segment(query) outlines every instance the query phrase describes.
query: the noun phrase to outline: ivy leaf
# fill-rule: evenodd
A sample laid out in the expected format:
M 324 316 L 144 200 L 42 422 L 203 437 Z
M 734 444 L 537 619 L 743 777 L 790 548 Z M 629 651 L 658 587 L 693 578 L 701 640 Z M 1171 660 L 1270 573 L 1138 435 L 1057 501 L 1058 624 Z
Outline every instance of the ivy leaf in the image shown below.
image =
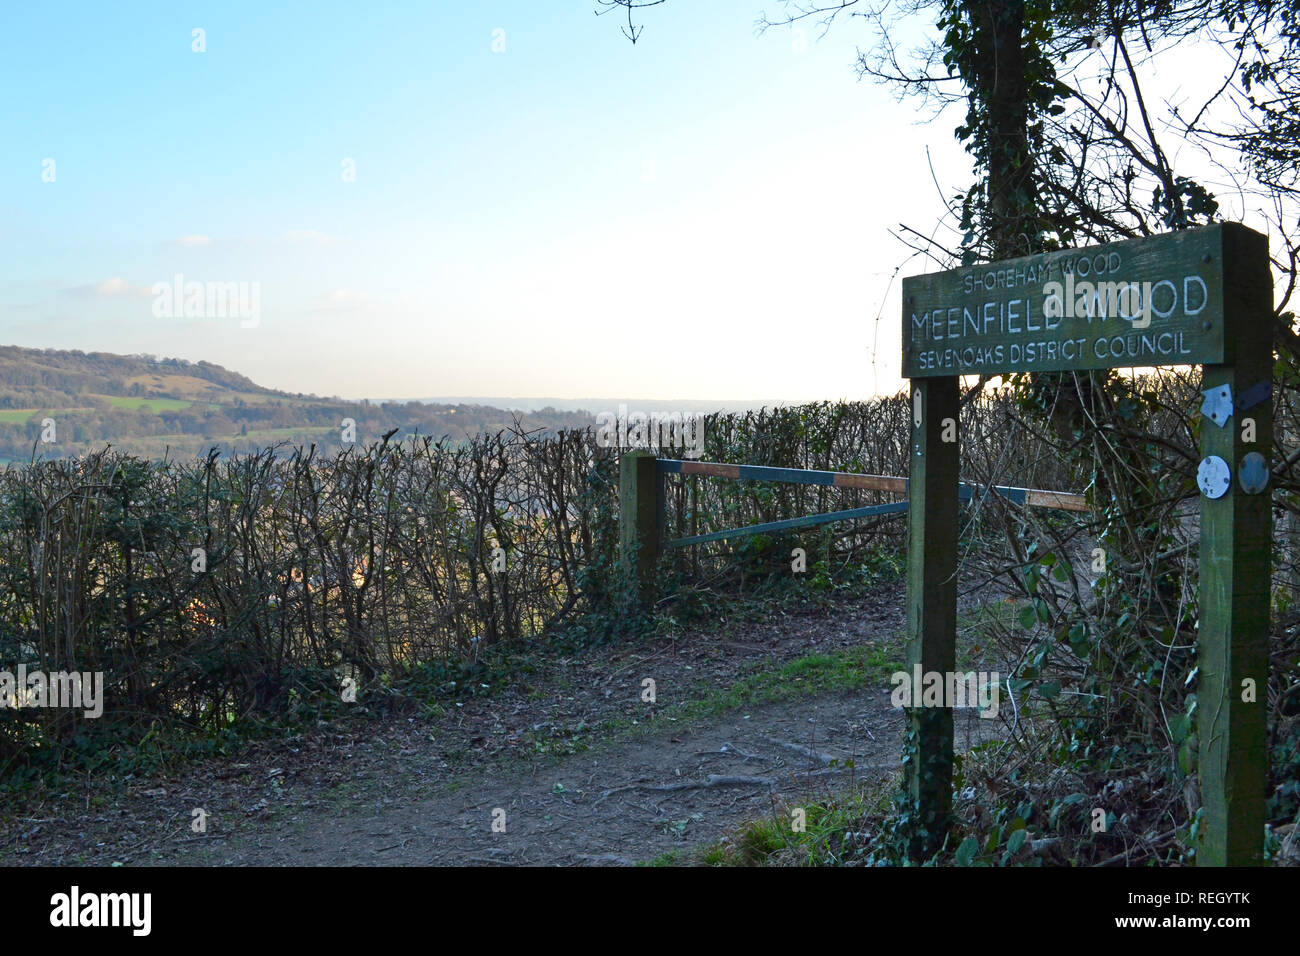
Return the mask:
M 1001 826 L 996 826 L 990 834 L 985 846 L 985 853 L 992 854 L 996 849 L 1000 842 L 1002 830 Z
M 978 841 L 972 836 L 968 836 L 963 841 L 956 852 L 955 859 L 958 866 L 969 866 L 973 860 L 978 850 Z
M 1051 700 L 1057 698 L 1062 690 L 1058 682 L 1045 682 L 1039 686 L 1039 694 L 1046 699 Z
M 1196 768 L 1199 747 L 1197 735 L 1193 733 L 1183 742 L 1178 751 L 1178 765 L 1184 775 L 1190 775 Z
M 1033 566 L 1026 570 L 1024 577 L 1025 587 L 1031 594 L 1036 593 L 1040 574 L 1038 566 Z
M 1072 632 L 1069 645 L 1073 653 L 1080 658 L 1086 658 L 1089 653 L 1089 643 L 1086 638 L 1086 632 L 1077 636 L 1077 639 Z
M 1170 730 L 1175 744 L 1182 743 L 1186 737 L 1191 725 L 1189 716 L 1185 714 L 1181 714 L 1175 716 L 1170 722 Z
M 1023 829 L 1018 829 L 1012 833 L 1007 843 L 1007 853 L 1014 854 L 1020 850 L 1026 841 L 1027 837 L 1027 830 Z

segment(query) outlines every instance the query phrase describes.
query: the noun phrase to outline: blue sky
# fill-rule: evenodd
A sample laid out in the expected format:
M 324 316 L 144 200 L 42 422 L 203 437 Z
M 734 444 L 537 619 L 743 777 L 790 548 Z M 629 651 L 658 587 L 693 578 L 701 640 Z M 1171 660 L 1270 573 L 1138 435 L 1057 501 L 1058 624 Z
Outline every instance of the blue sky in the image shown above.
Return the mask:
M 889 280 L 909 252 L 886 232 L 901 221 L 929 231 L 942 208 L 929 163 L 947 194 L 965 187 L 970 166 L 951 132 L 956 116 L 922 126 L 914 105 L 854 76 L 855 47 L 872 41 L 863 21 L 844 20 L 819 41 L 816 27 L 754 33 L 761 0 L 673 0 L 637 15 L 646 28 L 635 47 L 620 34 L 618 14 L 596 17 L 592 0 L 375 3 L 40 3 L 10 8 L 0 40 L 0 142 L 0 343 L 148 354 L 219 362 L 271 387 L 343 396 L 514 395 L 727 398 L 855 398 L 898 386 L 898 282 Z M 256 325 L 228 317 L 158 317 L 152 289 L 178 274 L 189 281 L 258 283 L 261 305 Z M 905 38 L 926 36 L 928 22 L 905 24 Z M 192 50 L 195 28 L 204 30 L 205 53 Z

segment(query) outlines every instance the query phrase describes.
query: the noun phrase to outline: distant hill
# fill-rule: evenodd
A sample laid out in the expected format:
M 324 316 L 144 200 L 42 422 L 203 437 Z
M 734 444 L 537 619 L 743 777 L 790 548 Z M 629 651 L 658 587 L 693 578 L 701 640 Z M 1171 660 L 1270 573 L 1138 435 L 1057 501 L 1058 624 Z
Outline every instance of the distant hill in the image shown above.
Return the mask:
M 414 434 L 457 440 L 506 427 L 518 417 L 526 428 L 547 431 L 593 425 L 593 414 L 557 410 L 517 413 L 479 402 L 368 402 L 290 393 L 259 386 L 246 377 L 215 364 L 149 356 L 0 346 L 0 461 L 26 461 L 32 456 L 57 457 L 102 449 L 105 444 L 145 457 L 201 455 L 214 447 L 225 453 L 251 450 L 282 442 L 318 446 L 326 452 L 340 448 L 343 418 L 354 419 L 357 444 L 366 445 L 396 427 L 395 440 Z M 54 443 L 42 442 L 45 420 L 54 421 Z

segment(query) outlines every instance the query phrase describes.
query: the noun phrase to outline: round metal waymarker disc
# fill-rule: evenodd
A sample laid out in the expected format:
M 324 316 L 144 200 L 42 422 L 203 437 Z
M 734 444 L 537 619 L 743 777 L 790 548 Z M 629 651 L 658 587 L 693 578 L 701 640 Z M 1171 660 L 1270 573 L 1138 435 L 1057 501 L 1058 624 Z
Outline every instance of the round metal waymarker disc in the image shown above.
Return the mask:
M 1210 499 L 1217 499 L 1223 497 L 1227 492 L 1231 483 L 1231 473 L 1227 462 L 1221 457 L 1212 455 L 1205 458 L 1200 462 L 1197 474 L 1197 484 L 1203 494 Z
M 1240 462 L 1238 475 L 1240 484 L 1244 492 L 1251 495 L 1258 494 L 1266 489 L 1269 481 L 1269 472 L 1266 460 L 1262 454 L 1257 452 L 1249 452 Z

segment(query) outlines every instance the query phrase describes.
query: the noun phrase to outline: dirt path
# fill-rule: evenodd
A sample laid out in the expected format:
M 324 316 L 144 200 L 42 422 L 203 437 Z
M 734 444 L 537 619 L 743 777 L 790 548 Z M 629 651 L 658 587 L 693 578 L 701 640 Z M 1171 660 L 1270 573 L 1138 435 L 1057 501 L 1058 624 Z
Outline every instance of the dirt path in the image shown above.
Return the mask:
M 495 771 L 469 775 L 421 794 L 418 789 L 352 808 L 348 813 L 268 833 L 244 834 L 229 847 L 206 847 L 206 853 L 187 862 L 383 865 L 491 863 L 537 865 L 600 863 L 628 864 L 715 839 L 741 821 L 808 802 L 831 786 L 842 788 L 851 782 L 842 761 L 854 756 L 858 775 L 884 772 L 897 766 L 899 713 L 889 706 L 887 695 L 861 693 L 763 705 L 678 734 L 659 735 L 624 746 L 609 745 L 525 772 Z M 493 832 L 494 810 L 505 831 Z M 817 757 L 798 752 L 802 745 Z M 826 767 L 835 758 L 842 766 Z
M 895 589 L 825 612 L 758 624 L 738 620 L 717 633 L 678 636 L 650 647 L 595 648 L 577 657 L 547 657 L 530 674 L 487 696 L 451 705 L 442 716 L 380 719 L 357 715 L 278 742 L 262 742 L 235 760 L 206 759 L 148 779 L 95 779 L 45 796 L 5 818 L 0 843 L 10 860 L 44 864 L 351 865 L 627 865 L 715 841 L 747 819 L 777 814 L 788 821 L 789 810 L 898 768 L 902 722 L 880 669 L 862 663 L 901 659 L 901 593 Z M 656 681 L 655 703 L 642 699 L 646 677 Z M 206 832 L 193 832 L 194 810 L 203 810 Z

